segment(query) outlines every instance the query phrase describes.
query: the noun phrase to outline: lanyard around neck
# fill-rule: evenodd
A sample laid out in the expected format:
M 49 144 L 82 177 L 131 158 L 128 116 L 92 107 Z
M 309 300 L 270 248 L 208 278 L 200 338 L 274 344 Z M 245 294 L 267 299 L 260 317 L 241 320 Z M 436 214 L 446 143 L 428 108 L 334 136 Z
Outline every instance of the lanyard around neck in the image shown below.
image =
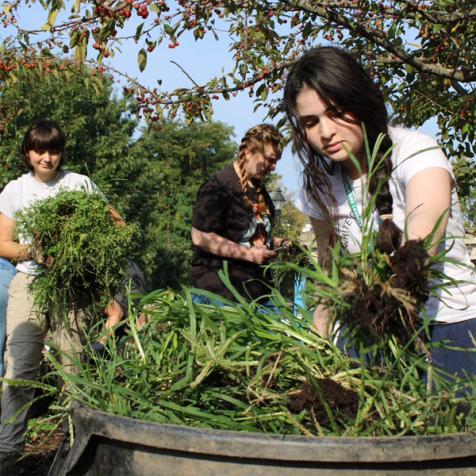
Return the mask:
M 340 167 L 342 180 L 347 197 L 348 202 L 352 212 L 352 215 L 356 221 L 361 231 L 363 226 L 361 215 L 358 209 L 357 205 L 354 191 L 348 180 L 343 168 L 344 167 Z

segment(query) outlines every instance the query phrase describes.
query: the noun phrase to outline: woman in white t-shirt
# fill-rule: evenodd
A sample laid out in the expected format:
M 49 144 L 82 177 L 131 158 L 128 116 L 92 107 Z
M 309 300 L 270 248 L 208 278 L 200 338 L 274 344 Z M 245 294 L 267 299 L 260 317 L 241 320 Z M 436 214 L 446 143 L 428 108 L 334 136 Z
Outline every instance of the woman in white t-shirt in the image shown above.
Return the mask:
M 36 380 L 39 366 L 42 357 L 43 343 L 49 327 L 48 316 L 36 311 L 29 287 L 38 267 L 39 256 L 28 237 L 15 238 L 16 213 L 40 200 L 54 196 L 63 190 L 83 190 L 87 192 L 97 191 L 95 184 L 86 176 L 61 169 L 65 156 L 65 136 L 59 125 L 52 121 L 39 121 L 30 128 L 25 135 L 21 148 L 22 159 L 29 172 L 8 183 L 0 194 L 0 256 L 16 263 L 17 273 L 10 284 L 7 311 L 6 379 L 17 379 Z M 28 417 L 28 404 L 34 397 L 34 388 L 17 387 L 4 384 L 1 407 L 0 442 L 0 469 L 4 468 L 8 461 L 17 457 L 22 452 Z M 81 351 L 85 336 L 85 322 L 79 314 L 71 315 L 69 328 L 55 329 L 55 339 L 63 352 L 74 353 Z M 109 206 L 112 217 L 116 223 L 124 222 L 113 208 Z
M 390 254 L 402 245 L 402 230 L 406 227 L 409 239 L 419 239 L 427 237 L 442 216 L 430 254 L 442 249 L 448 250 L 448 257 L 469 266 L 464 267 L 448 262 L 443 270 L 450 277 L 463 283 L 448 290 L 437 299 L 431 297 L 426 304 L 426 313 L 432 321 L 431 336 L 433 342 L 445 340 L 455 347 L 470 348 L 471 352 L 460 352 L 448 349 L 435 349 L 432 356 L 434 361 L 450 373 L 476 375 L 476 358 L 474 339 L 476 335 L 476 277 L 463 242 L 464 232 L 452 169 L 444 154 L 433 139 L 408 129 L 389 127 L 387 113 L 382 94 L 364 69 L 349 53 L 334 47 L 319 47 L 306 53 L 291 68 L 285 87 L 284 100 L 287 115 L 292 126 L 295 149 L 303 165 L 303 187 L 296 201 L 297 207 L 309 216 L 315 232 L 320 261 L 325 261 L 330 249 L 339 240 L 349 252 L 359 251 L 362 237 L 362 202 L 368 202 L 368 197 L 363 197 L 363 185 L 367 179 L 365 133 L 372 151 L 379 134 L 386 134 L 379 151 L 379 159 L 393 146 L 392 153 L 387 155 L 377 173 L 370 178 L 368 188 L 372 194 L 377 193 L 375 216 L 373 220 L 378 230 L 378 249 Z M 314 312 L 314 324 L 321 335 L 328 337 L 330 322 L 327 309 L 319 305 Z M 357 159 L 358 165 L 350 159 L 350 153 Z

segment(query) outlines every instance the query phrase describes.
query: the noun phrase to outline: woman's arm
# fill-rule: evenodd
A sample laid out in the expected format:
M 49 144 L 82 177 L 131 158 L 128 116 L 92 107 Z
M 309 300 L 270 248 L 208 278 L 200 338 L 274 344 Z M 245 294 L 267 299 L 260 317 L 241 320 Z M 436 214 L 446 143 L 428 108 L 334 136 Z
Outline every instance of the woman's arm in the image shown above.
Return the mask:
M 110 205 L 108 205 L 108 209 L 114 223 L 119 226 L 122 226 L 126 224 L 125 220 L 122 217 L 116 209 Z
M 318 263 L 322 266 L 325 258 L 329 252 L 329 240 L 328 223 L 324 221 L 309 217 L 314 231 L 316 241 L 318 257 Z M 313 314 L 313 323 L 319 335 L 324 338 L 328 338 L 330 333 L 331 318 L 329 309 L 321 304 L 318 304 Z
M 435 255 L 438 245 L 445 233 L 448 221 L 451 202 L 452 179 L 448 171 L 443 168 L 433 167 L 422 170 L 413 176 L 407 184 L 405 198 L 405 212 L 407 227 L 408 239 L 424 239 L 430 234 L 441 217 L 443 218 L 435 234 L 433 242 L 433 246 L 429 251 L 429 255 Z
M 276 256 L 275 252 L 264 247 L 255 246 L 250 248 L 240 245 L 217 234 L 212 232 L 204 232 L 192 227 L 192 243 L 199 248 L 217 256 L 247 261 L 257 264 L 262 264 L 271 258 Z
M 14 239 L 14 233 L 16 222 L 15 220 L 7 217 L 3 214 L 0 213 L 0 256 L 11 261 L 23 261 L 31 259 L 30 247 L 26 244 L 19 244 Z

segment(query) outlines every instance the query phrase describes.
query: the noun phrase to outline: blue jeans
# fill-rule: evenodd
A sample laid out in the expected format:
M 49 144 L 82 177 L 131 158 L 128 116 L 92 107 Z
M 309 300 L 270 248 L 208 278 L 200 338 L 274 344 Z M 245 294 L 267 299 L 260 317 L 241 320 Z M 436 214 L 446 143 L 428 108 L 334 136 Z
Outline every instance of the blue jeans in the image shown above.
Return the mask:
M 224 305 L 226 304 L 219 300 L 213 300 L 205 296 L 196 294 L 192 294 L 192 302 L 196 304 L 213 305 L 218 306 L 216 307 L 221 307 L 226 306 Z
M 431 351 L 433 363 L 438 368 L 442 369 L 450 375 L 460 378 L 467 378 L 470 380 L 476 378 L 476 318 L 450 324 L 430 325 L 430 334 L 432 346 Z M 462 350 L 450 348 L 457 347 Z
M 8 298 L 8 291 L 9 285 L 16 273 L 14 266 L 8 261 L 0 257 L 0 376 L 4 376 L 4 354 L 6 338 L 6 313 Z
M 433 366 L 443 372 L 442 378 L 450 382 L 453 378 L 461 378 L 468 381 L 468 386 L 463 386 L 457 394 L 461 396 L 465 393 L 472 393 L 471 384 L 476 378 L 476 346 L 474 342 L 476 338 L 476 317 L 461 322 L 445 324 L 433 324 L 429 326 L 429 345 Z M 346 333 L 347 329 L 344 325 L 339 335 L 337 342 L 337 347 L 351 357 L 359 359 L 369 366 L 381 363 L 380 357 L 371 353 L 361 353 L 354 344 L 351 337 Z M 370 339 L 363 344 L 372 345 Z M 425 382 L 427 378 L 425 374 L 424 378 Z

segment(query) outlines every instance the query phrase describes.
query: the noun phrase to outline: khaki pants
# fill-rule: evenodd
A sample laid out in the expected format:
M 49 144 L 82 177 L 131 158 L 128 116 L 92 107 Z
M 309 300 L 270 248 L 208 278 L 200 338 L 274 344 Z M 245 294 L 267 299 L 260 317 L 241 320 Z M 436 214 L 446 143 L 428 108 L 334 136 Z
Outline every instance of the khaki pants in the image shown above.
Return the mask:
M 49 329 L 49 321 L 46 315 L 35 310 L 33 299 L 28 287 L 34 276 L 19 272 L 10 284 L 7 312 L 7 340 L 5 356 L 6 364 L 6 370 L 5 379 L 37 380 L 46 335 Z M 22 452 L 24 445 L 24 435 L 27 429 L 29 404 L 34 398 L 35 389 L 30 387 L 16 387 L 4 383 L 1 405 L 0 440 L 0 453 Z M 79 359 L 79 354 L 83 348 L 86 341 L 87 320 L 83 312 L 71 312 L 69 316 L 69 327 L 59 323 L 52 336 L 54 344 L 66 355 L 63 359 L 65 370 L 71 372 L 75 356 Z

